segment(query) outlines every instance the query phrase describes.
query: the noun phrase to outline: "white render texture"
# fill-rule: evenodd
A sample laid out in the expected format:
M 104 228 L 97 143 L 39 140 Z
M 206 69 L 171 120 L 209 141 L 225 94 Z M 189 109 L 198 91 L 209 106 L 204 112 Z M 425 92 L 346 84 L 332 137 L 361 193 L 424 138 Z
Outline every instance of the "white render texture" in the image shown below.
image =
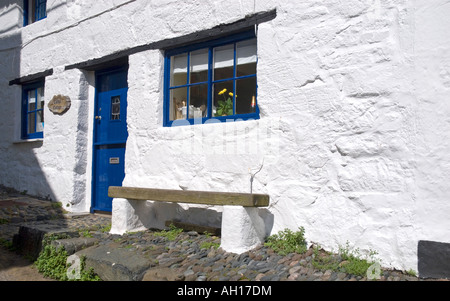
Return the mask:
M 163 100 L 163 51 L 150 50 L 130 55 L 128 77 L 128 133 L 124 186 L 177 189 L 250 192 L 250 177 L 263 166 L 252 182 L 253 192 L 270 194 L 270 206 L 259 214 L 264 220 L 267 235 L 288 228 L 293 230 L 303 226 L 307 240 L 333 251 L 347 242 L 365 252 L 376 251 L 384 266 L 407 270 L 417 270 L 417 246 L 419 239 L 450 243 L 450 146 L 450 103 L 447 98 L 450 93 L 450 6 L 446 0 L 256 1 L 148 1 L 134 0 L 100 1 L 73 0 L 69 1 L 48 1 L 48 18 L 22 28 L 21 1 L 8 1 L 0 6 L 0 139 L 0 184 L 63 202 L 65 210 L 89 211 L 91 191 L 92 127 L 95 84 L 92 72 L 63 69 L 68 65 L 102 57 L 124 49 L 185 35 L 242 19 L 247 15 L 277 9 L 277 18 L 258 26 L 258 101 L 261 112 L 261 120 L 167 128 L 162 126 Z M 65 115 L 53 115 L 46 106 L 44 140 L 20 143 L 20 85 L 8 86 L 9 80 L 51 69 L 54 73 L 46 78 L 45 97 L 47 103 L 56 93 L 69 96 L 73 105 Z M 188 213 L 192 206 L 175 207 L 173 215 L 206 224 L 217 224 L 217 217 Z

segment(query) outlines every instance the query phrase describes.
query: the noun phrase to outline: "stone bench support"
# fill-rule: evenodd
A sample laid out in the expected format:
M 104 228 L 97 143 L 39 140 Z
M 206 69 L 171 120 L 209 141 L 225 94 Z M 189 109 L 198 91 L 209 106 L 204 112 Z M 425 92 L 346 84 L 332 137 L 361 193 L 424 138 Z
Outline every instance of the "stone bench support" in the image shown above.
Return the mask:
M 221 248 L 228 252 L 240 254 L 252 249 L 260 244 L 264 243 L 265 235 L 265 225 L 263 220 L 258 213 L 258 208 L 237 206 L 223 206 L 222 221 Z

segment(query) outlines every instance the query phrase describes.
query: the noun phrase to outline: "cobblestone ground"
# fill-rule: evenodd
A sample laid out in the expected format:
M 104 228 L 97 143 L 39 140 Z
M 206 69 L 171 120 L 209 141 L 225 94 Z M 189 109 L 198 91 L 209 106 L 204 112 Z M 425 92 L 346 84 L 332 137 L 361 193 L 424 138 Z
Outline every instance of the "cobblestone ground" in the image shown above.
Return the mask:
M 331 256 L 322 250 L 318 253 L 311 248 L 304 254 L 291 253 L 286 255 L 280 255 L 264 245 L 240 255 L 226 252 L 219 248 L 220 242 L 220 237 L 204 234 L 200 234 L 194 231 L 180 233 L 176 236 L 161 235 L 160 231 L 143 231 L 121 235 L 112 235 L 106 231 L 111 221 L 109 216 L 89 214 L 82 216 L 67 218 L 62 209 L 50 201 L 35 198 L 0 187 L 0 280 L 48 280 L 41 276 L 31 262 L 6 249 L 12 245 L 12 238 L 23 224 L 32 225 L 41 223 L 58 225 L 62 228 L 77 229 L 81 232 L 87 229 L 90 235 L 98 240 L 97 245 L 102 245 L 114 248 L 122 248 L 130 252 L 130 257 L 134 254 L 147 258 L 150 262 L 150 268 L 145 275 L 143 280 L 226 281 L 237 281 L 241 280 L 258 281 L 364 281 L 369 280 L 366 275 L 354 275 L 330 269 L 318 269 L 313 266 L 314 256 Z M 400 271 L 381 269 L 374 279 L 381 281 L 402 281 L 445 280 L 443 279 L 422 279 Z M 337 255 L 332 255 L 333 260 L 339 260 L 339 266 L 347 263 Z

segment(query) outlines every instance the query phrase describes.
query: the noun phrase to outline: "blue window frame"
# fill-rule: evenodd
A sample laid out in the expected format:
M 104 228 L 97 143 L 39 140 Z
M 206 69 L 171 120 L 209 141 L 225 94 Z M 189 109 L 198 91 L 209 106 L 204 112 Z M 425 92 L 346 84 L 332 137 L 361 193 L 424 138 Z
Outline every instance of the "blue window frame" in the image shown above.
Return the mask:
M 46 12 L 46 8 L 47 0 L 24 0 L 24 26 L 31 24 L 35 22 L 43 19 L 47 16 Z
M 43 138 L 44 122 L 44 81 L 33 83 L 22 86 L 22 139 L 30 139 Z
M 164 126 L 185 125 L 203 123 L 210 121 L 218 122 L 254 119 L 259 119 L 259 111 L 257 103 L 257 76 L 256 72 L 257 58 L 257 45 L 254 29 L 248 31 L 218 39 L 169 50 L 165 52 L 164 101 Z

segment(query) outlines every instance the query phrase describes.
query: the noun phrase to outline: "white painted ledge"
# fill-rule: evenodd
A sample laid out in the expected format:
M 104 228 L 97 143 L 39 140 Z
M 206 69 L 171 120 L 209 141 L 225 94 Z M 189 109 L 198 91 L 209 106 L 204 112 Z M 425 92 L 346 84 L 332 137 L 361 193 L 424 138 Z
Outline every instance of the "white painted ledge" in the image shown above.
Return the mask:
M 27 143 L 38 142 L 42 142 L 45 140 L 42 138 L 38 138 L 34 139 L 23 139 L 15 140 L 11 143 L 16 144 Z

